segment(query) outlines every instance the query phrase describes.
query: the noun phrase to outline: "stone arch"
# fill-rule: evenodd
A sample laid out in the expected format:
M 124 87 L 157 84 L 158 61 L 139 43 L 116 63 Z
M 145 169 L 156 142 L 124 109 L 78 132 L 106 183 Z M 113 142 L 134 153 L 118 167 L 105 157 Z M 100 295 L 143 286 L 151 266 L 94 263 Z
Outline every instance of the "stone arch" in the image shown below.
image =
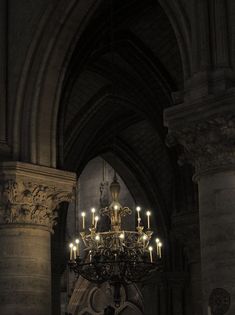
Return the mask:
M 21 78 L 18 89 L 13 132 L 11 136 L 12 138 L 14 158 L 37 164 L 54 167 L 56 166 L 56 133 L 57 117 L 61 88 L 66 69 L 68 63 L 74 47 L 86 24 L 101 2 L 92 0 L 86 1 L 61 1 L 57 4 L 49 7 L 41 20 L 33 41 L 30 46 L 22 72 Z
M 186 13 L 183 9 L 184 7 L 180 5 L 178 1 L 164 0 L 158 0 L 167 15 L 174 31 L 177 40 L 181 55 L 183 68 L 184 72 L 184 82 L 191 76 L 192 69 L 191 58 L 192 60 L 191 51 L 191 34 L 190 32 L 191 28 L 189 18 Z
M 92 0 L 86 1 L 74 1 L 61 1 L 56 4 L 49 6 L 40 23 L 29 49 L 23 69 L 17 93 L 16 108 L 14 114 L 14 124 L 12 134 L 10 134 L 10 140 L 13 145 L 13 158 L 22 160 L 37 164 L 54 167 L 56 166 L 56 132 L 57 118 L 61 89 L 66 70 L 68 64 L 74 48 L 83 30 L 87 23 L 99 6 L 101 2 Z M 188 55 L 188 48 L 179 41 L 179 46 L 184 56 L 182 64 L 187 64 Z M 173 16 L 166 10 L 170 20 Z M 188 70 L 187 65 L 183 67 Z
M 74 315 L 86 314 L 99 315 L 103 315 L 104 308 L 111 304 L 114 308 L 112 297 L 112 289 L 109 284 L 105 283 L 98 287 L 84 279 L 80 277 L 77 281 L 72 295 L 68 305 L 68 310 L 69 314 Z M 120 307 L 116 308 L 116 313 L 114 314 L 123 315 L 131 314 L 142 315 L 143 313 L 143 298 L 141 293 L 139 289 L 136 285 L 132 284 L 121 288 L 122 293 L 122 299 Z

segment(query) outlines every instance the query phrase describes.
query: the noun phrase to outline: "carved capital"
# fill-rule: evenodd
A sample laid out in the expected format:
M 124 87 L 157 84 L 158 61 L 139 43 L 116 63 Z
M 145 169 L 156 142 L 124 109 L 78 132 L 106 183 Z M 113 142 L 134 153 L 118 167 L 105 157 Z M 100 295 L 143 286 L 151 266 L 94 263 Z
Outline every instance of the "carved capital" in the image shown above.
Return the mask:
M 0 224 L 32 224 L 44 226 L 51 230 L 56 223 L 57 213 L 56 209 L 61 202 L 66 201 L 71 201 L 73 197 L 73 193 L 59 189 L 55 187 L 36 183 L 19 180 L 2 180 L 0 183 Z
M 167 141 L 169 146 L 180 144 L 183 148 L 183 153 L 180 158 L 180 162 L 188 161 L 195 166 L 196 175 L 204 174 L 215 171 L 219 169 L 224 169 L 231 168 L 231 166 L 235 166 L 235 114 L 227 114 L 225 115 L 218 115 L 209 117 L 203 120 L 191 121 L 190 124 L 184 123 L 181 128 L 178 126 L 170 130 L 168 136 Z
M 201 261 L 200 260 L 200 238 L 199 219 L 198 212 L 184 212 L 186 213 L 181 213 L 173 215 L 172 218 L 172 227 L 173 235 L 184 245 L 186 254 L 190 263 L 197 262 Z

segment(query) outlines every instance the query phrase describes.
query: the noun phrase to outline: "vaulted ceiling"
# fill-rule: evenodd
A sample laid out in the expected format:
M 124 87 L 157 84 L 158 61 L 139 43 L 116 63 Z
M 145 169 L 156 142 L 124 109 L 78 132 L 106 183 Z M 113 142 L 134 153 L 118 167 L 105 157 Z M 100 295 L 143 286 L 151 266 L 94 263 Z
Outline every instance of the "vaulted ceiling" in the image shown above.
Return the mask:
M 172 193 L 174 189 L 175 159 L 165 145 L 166 130 L 163 126 L 163 110 L 172 105 L 171 93 L 183 89 L 183 78 L 181 58 L 175 35 L 168 18 L 157 1 L 127 0 L 129 1 L 114 1 L 111 9 L 109 1 L 104 1 L 84 30 L 71 58 L 64 85 L 60 109 L 59 137 L 58 142 L 60 146 L 60 164 L 67 169 L 76 170 L 79 174 L 90 159 L 98 155 L 103 156 L 122 176 L 130 190 L 138 196 L 134 182 L 137 181 L 145 193 L 150 204 L 159 207 L 166 226 L 169 219 L 168 213 L 172 212 Z

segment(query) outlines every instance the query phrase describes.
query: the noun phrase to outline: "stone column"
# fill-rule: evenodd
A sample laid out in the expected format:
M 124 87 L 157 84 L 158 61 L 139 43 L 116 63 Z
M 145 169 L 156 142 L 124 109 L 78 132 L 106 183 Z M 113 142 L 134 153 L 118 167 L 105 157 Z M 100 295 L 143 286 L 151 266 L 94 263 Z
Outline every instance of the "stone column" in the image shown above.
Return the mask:
M 169 110 L 165 116 L 169 131 L 169 139 L 177 140 L 184 148 L 183 157 L 194 164 L 195 170 L 195 174 L 194 179 L 198 182 L 199 194 L 199 206 L 202 272 L 203 306 L 203 314 L 206 315 L 210 314 L 215 315 L 220 314 L 235 315 L 235 120 L 234 95 L 224 95 L 216 98 L 211 97 L 200 103 L 194 103 L 187 107 L 183 105 L 176 109 Z
M 191 292 L 191 297 L 192 315 L 202 315 L 202 301 L 201 278 L 201 263 L 200 246 L 199 223 L 199 219 L 198 212 L 186 212 L 173 215 L 172 220 L 172 227 L 173 233 L 178 240 L 183 244 L 189 265 L 190 278 Z
M 74 174 L 66 172 L 19 162 L 0 163 L 0 315 L 51 315 L 51 259 L 50 236 L 58 214 L 55 210 L 61 201 L 70 201 L 72 197 L 72 190 L 75 180 Z

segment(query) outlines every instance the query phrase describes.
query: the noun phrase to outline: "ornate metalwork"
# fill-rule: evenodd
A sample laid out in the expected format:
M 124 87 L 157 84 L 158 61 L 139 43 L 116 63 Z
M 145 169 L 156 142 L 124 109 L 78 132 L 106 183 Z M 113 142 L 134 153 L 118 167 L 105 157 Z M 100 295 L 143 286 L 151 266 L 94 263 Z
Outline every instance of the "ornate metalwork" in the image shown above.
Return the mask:
M 144 226 L 140 225 L 141 220 L 138 216 L 138 225 L 135 231 L 123 231 L 121 228 L 121 218 L 133 212 L 127 207 L 122 207 L 118 200 L 120 190 L 120 186 L 115 175 L 113 183 L 110 186 L 112 201 L 109 207 L 104 208 L 100 210 L 100 214 L 109 217 L 111 222 L 111 231 L 98 232 L 94 223 L 89 229 L 90 232 L 88 234 L 84 231 L 80 233 L 84 244 L 86 253 L 83 258 L 75 255 L 69 262 L 70 268 L 78 275 L 80 275 L 91 282 L 98 283 L 102 283 L 107 281 L 114 286 L 114 299 L 117 306 L 120 301 L 120 285 L 124 283 L 133 282 L 138 282 L 146 278 L 151 270 L 159 269 L 161 265 L 161 249 L 156 242 L 157 252 L 155 263 L 153 259 L 153 248 L 149 246 L 153 231 L 151 231 L 148 224 L 148 229 L 144 231 Z M 76 246 L 74 248 L 76 253 Z

